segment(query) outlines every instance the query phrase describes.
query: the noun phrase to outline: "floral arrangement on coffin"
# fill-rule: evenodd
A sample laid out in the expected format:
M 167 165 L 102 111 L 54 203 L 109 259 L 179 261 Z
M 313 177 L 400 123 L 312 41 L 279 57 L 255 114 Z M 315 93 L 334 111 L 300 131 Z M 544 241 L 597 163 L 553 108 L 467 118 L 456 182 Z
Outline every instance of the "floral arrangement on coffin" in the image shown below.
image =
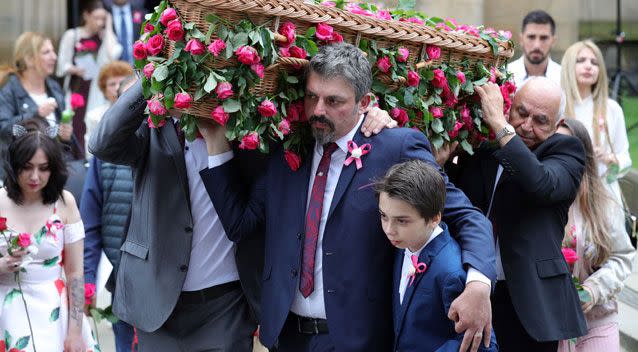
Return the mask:
M 182 109 L 180 125 L 190 141 L 197 136 L 196 117 L 186 112 L 193 107 L 193 102 L 214 101 L 216 106 L 209 112 L 210 118 L 226 127 L 228 140 L 240 142 L 239 149 L 256 149 L 267 153 L 270 141 L 283 141 L 286 160 L 294 171 L 300 166 L 309 132 L 303 107 L 302 60 L 311 58 L 321 45 L 343 41 L 343 36 L 328 24 L 319 23 L 300 33 L 292 22 L 282 23 L 275 34 L 267 26 L 272 23 L 257 25 L 247 19 L 232 23 L 213 14 L 206 15 L 208 30 L 204 34 L 191 22 L 187 22 L 164 0 L 153 14 L 148 14 L 141 39 L 134 44 L 135 66 L 144 72 L 142 86 L 148 105 L 148 124 L 152 128 L 166 124 L 169 109 Z M 474 64 L 467 60 L 454 67 L 444 63 L 435 65 L 432 60 L 440 59 L 441 49 L 435 46 L 427 46 L 427 61 L 412 64 L 408 59 L 410 52 L 405 47 L 380 48 L 374 40 L 362 39 L 358 45 L 372 63 L 374 77 L 372 89 L 378 104 L 389 112 L 399 125 L 416 128 L 426 133 L 436 148 L 448 141 L 459 141 L 464 150 L 472 154 L 472 145 L 494 136 L 481 121 L 480 102 L 473 87 L 490 81 L 499 83 L 508 109 L 511 104 L 510 96 L 516 89 L 503 68 L 485 67 L 482 63 Z M 403 0 L 398 10 L 388 11 L 366 4 L 338 2 L 323 2 L 322 5 L 340 7 L 355 13 L 431 26 L 440 30 L 466 33 L 483 38 L 497 51 L 499 40 L 509 40 L 509 34 L 479 27 L 459 26 L 451 19 L 429 18 L 407 8 Z M 270 77 L 266 73 L 280 57 L 293 58 L 293 66 L 276 77 L 277 91 L 271 95 L 261 96 L 253 93 L 257 84 Z

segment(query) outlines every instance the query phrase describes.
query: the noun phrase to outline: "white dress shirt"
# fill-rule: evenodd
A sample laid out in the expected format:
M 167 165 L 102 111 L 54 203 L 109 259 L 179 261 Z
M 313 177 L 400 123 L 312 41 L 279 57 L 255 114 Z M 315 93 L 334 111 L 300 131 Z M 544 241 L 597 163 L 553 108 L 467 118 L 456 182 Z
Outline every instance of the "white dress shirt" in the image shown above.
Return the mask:
M 193 223 L 193 233 L 190 258 L 187 274 L 182 291 L 195 291 L 233 281 L 239 279 L 235 258 L 235 244 L 229 240 L 211 200 L 205 188 L 199 172 L 205 168 L 218 166 L 233 158 L 232 151 L 218 155 L 209 157 L 205 141 L 201 139 L 196 139 L 192 142 L 185 141 L 184 154 L 187 174 Z M 166 185 L 170 187 L 176 187 L 179 185 Z
M 423 246 L 416 251 L 412 253 L 408 248 L 404 249 L 404 256 L 402 266 L 401 281 L 400 279 L 399 290 L 400 304 L 402 304 L 404 295 L 408 284 L 410 280 L 408 276 L 410 269 L 414 267 L 411 257 L 415 254 L 418 258 L 423 249 L 434 239 L 444 231 L 440 226 L 437 226 L 432 232 L 430 236 Z
M 519 57 L 521 58 L 509 63 L 507 67 L 508 71 L 512 72 L 513 76 L 517 89 L 520 89 L 524 82 L 529 78 L 524 62 L 524 56 Z M 548 59 L 548 64 L 544 76 L 550 79 L 560 86 L 561 76 L 561 65 L 553 61 L 550 56 Z

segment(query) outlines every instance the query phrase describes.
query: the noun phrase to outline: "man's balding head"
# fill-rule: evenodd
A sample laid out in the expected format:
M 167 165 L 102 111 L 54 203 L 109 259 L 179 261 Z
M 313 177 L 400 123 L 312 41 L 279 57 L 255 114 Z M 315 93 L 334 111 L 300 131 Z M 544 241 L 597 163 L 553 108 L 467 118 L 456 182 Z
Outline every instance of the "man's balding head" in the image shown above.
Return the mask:
M 545 77 L 531 77 L 518 91 L 514 97 L 509 120 L 510 124 L 515 128 L 516 132 L 530 149 L 534 148 L 544 141 L 555 132 L 558 123 L 564 112 L 565 100 L 561 89 L 556 83 Z

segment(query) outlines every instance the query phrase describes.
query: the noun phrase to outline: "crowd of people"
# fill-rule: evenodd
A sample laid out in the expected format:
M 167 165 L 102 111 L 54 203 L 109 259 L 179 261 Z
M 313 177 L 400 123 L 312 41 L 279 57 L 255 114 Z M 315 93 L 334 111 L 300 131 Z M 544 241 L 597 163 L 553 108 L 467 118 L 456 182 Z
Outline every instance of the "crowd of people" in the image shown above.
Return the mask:
M 631 270 L 635 252 L 626 230 L 622 196 L 617 180 L 632 166 L 622 108 L 609 98 L 606 70 L 600 49 L 589 39 L 570 45 L 559 64 L 549 58 L 557 30 L 553 19 L 544 11 L 531 11 L 523 20 L 520 39 L 523 56 L 508 65 L 517 86 L 509 113 L 504 115 L 502 90 L 494 83 L 474 87 L 481 101 L 483 122 L 496 134 L 493 142 L 479 145 L 472 156 L 451 146 L 433 149 L 423 133 L 398 126 L 388 113 L 370 105 L 371 68 L 367 58 L 353 45 L 341 43 L 322 46 L 305 72 L 304 110 L 312 129 L 308 160 L 292 173 L 279 146 L 268 156 L 238 148 L 227 140 L 224 128 L 212 120 L 197 120 L 200 138 L 190 141 L 180 138 L 179 110 L 170 110 L 174 123 L 149 129 L 141 83 L 134 74 L 131 48 L 146 11 L 138 1 L 113 0 L 82 2 L 82 25 L 64 32 L 57 55 L 50 38 L 30 31 L 16 39 L 13 60 L 0 74 L 0 135 L 4 189 L 0 189 L 0 328 L 6 350 L 85 352 L 99 350 L 87 319 L 96 303 L 96 277 L 102 252 L 114 268 L 105 287 L 113 294 L 112 308 L 119 321 L 113 324 L 117 351 L 252 351 L 255 337 L 271 351 L 620 351 L 617 296 Z M 89 163 L 80 195 L 64 190 L 70 175 L 66 164 L 76 159 Z M 363 168 L 347 165 L 351 143 L 373 146 L 362 158 Z

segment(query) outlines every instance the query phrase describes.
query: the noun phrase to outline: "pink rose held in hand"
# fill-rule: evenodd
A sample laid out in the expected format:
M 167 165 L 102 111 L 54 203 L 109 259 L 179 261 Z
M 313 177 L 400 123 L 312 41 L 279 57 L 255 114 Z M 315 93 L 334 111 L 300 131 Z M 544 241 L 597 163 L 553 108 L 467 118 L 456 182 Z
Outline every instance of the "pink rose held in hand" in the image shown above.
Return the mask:
M 211 118 L 215 121 L 222 126 L 225 126 L 230 117 L 229 114 L 225 112 L 222 106 L 217 106 L 213 111 L 211 114 Z
M 262 117 L 271 117 L 276 115 L 277 113 L 276 107 L 275 107 L 274 103 L 268 100 L 264 100 L 258 107 L 258 111 Z
M 210 43 L 208 47 L 208 51 L 214 55 L 216 57 L 218 57 L 222 50 L 226 49 L 226 44 L 223 40 L 219 39 L 216 39 L 216 40 Z
M 168 38 L 169 39 L 173 41 L 181 41 L 184 37 L 184 29 L 183 29 L 181 21 L 177 19 L 176 19 L 169 22 L 167 28 L 165 32 Z
M 191 107 L 191 103 L 192 99 L 190 95 L 188 93 L 182 92 L 177 94 L 176 95 L 174 99 L 174 107 L 180 109 L 186 109 Z
M 231 83 L 227 82 L 222 82 L 217 85 L 217 86 L 215 91 L 219 99 L 223 100 L 233 96 L 234 93 L 232 89 L 233 88 Z
M 163 49 L 164 41 L 163 36 L 160 34 L 156 34 L 150 38 L 146 44 L 146 49 L 149 54 L 153 56 L 157 56 L 162 50 Z
M 577 254 L 573 249 L 569 248 L 562 248 L 561 250 L 567 264 L 571 265 L 575 263 L 579 258 Z
M 239 146 L 240 149 L 251 150 L 257 149 L 259 145 L 259 135 L 255 132 L 250 132 L 243 137 Z
M 20 247 L 22 248 L 26 248 L 30 246 L 31 244 L 31 235 L 27 233 L 20 233 L 18 236 L 17 242 Z

